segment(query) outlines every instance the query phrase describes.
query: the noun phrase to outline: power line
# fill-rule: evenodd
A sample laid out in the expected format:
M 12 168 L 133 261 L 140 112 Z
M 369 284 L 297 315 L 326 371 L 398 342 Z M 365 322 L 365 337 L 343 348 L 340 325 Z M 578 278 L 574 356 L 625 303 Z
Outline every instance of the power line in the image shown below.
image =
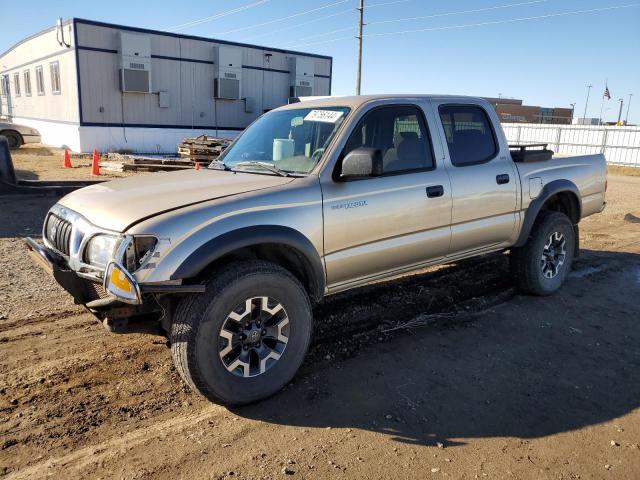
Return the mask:
M 468 24 L 418 29 L 391 32 L 387 32 L 368 34 L 363 35 L 366 37 L 376 37 L 398 35 L 413 33 L 417 33 L 466 28 L 493 25 L 527 21 L 555 17 L 565 16 L 577 14 L 590 13 L 619 9 L 638 7 L 640 4 L 634 4 L 621 5 L 597 8 L 584 10 L 580 10 L 535 16 L 493 21 Z M 301 44 L 295 46 L 311 46 L 337 42 L 338 41 L 347 40 L 353 37 L 341 37 L 324 41 Z
M 430 15 L 404 18 L 379 21 L 367 22 L 366 26 L 389 23 L 407 21 L 457 15 L 482 12 L 514 7 L 548 2 L 550 0 L 534 0 L 530 1 L 503 5 L 493 6 L 484 8 L 460 11 L 439 13 Z M 318 34 L 317 34 L 306 37 L 300 40 L 302 42 L 312 39 L 337 33 L 344 31 L 354 30 L 357 27 L 352 26 Z M 391 4 L 398 3 L 400 2 L 388 2 L 390 3 L 377 4 L 374 6 L 385 6 Z M 398 0 L 401 2 L 414 1 L 412 0 Z M 367 9 L 372 7 L 368 6 Z
M 449 12 L 435 14 L 429 15 L 386 20 L 371 22 L 367 23 L 370 25 L 392 23 L 425 19 L 456 15 L 483 12 L 529 5 L 544 3 L 550 0 L 533 0 L 524 2 L 502 5 L 488 7 L 469 10 Z
M 223 35 L 243 31 L 268 25 L 275 23 L 304 15 L 342 4 L 346 3 L 350 0 L 341 0 L 336 2 L 324 5 L 319 7 L 283 17 L 260 23 L 227 31 L 218 33 L 218 35 Z
M 345 10 L 324 16 L 318 17 L 308 21 L 299 23 L 273 31 L 264 33 L 259 35 L 252 36 L 247 38 L 247 41 L 271 35 L 285 31 L 293 29 L 299 28 L 306 25 L 338 16 L 353 12 L 355 10 L 352 8 Z M 354 28 L 353 26 L 348 28 Z
M 592 13 L 610 10 L 636 7 L 640 6 L 640 3 L 621 5 L 614 6 L 564 12 L 527 17 L 523 17 L 511 19 L 483 22 L 472 24 L 450 26 L 442 27 L 419 29 L 391 32 L 386 32 L 369 34 L 366 36 L 377 36 L 375 37 L 398 35 L 410 33 L 415 33 L 440 30 L 455 29 L 471 27 L 510 23 L 533 20 L 555 17 L 586 13 Z
M 171 30 L 177 30 L 191 27 L 212 21 L 259 6 L 270 1 L 271 0 L 258 0 L 256 2 L 239 7 L 210 16 L 194 20 L 178 25 L 168 28 Z

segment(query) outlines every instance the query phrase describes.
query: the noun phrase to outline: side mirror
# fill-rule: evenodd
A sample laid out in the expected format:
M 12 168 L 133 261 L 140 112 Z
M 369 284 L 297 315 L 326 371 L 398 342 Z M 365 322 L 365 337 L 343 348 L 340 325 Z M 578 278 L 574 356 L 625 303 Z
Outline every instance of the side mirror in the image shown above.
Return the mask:
M 383 163 L 382 154 L 379 149 L 369 148 L 357 148 L 348 153 L 343 159 L 340 179 L 349 179 L 373 177 L 382 175 L 383 171 Z

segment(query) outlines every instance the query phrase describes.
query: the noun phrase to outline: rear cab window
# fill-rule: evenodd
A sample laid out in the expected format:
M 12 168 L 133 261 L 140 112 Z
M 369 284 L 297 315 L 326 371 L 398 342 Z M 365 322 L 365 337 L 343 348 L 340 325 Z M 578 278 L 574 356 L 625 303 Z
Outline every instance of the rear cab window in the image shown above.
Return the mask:
M 486 162 L 495 157 L 498 152 L 498 147 L 494 131 L 486 112 L 482 107 L 474 105 L 440 105 L 439 114 L 444 130 L 451 162 L 455 166 L 467 166 Z

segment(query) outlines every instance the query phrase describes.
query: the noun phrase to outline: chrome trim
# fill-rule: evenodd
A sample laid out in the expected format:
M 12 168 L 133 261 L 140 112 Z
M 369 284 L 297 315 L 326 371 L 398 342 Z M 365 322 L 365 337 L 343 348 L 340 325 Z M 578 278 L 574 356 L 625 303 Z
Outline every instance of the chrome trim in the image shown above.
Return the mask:
M 69 268 L 79 274 L 83 271 L 88 277 L 93 279 L 102 280 L 106 267 L 104 269 L 83 262 L 83 254 L 90 239 L 97 235 L 104 234 L 122 237 L 122 233 L 97 227 L 80 214 L 59 204 L 55 204 L 49 211 L 42 228 L 42 235 L 43 241 L 46 247 L 61 255 L 68 262 Z M 71 223 L 72 227 L 68 256 L 56 249 L 48 240 L 46 236 L 46 226 L 48 219 L 51 213 Z

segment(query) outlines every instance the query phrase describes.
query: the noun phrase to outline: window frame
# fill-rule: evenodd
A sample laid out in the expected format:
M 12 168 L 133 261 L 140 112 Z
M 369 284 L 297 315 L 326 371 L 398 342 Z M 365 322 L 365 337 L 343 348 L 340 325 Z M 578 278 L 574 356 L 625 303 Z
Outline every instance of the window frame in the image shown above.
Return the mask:
M 44 80 L 43 65 L 39 65 L 35 67 L 36 87 L 37 94 L 38 96 L 42 96 L 46 95 L 46 89 Z M 40 90 L 40 84 L 39 77 L 43 78 L 42 79 L 42 90 Z
M 30 69 L 26 69 L 22 71 L 23 75 L 23 80 L 25 87 L 25 96 L 27 97 L 31 97 L 32 95 L 31 73 Z
M 0 77 L 0 95 L 8 97 L 9 95 L 9 87 L 8 82 L 10 81 L 9 79 L 9 75 L 7 74 L 2 74 Z
M 61 95 L 61 80 L 59 60 L 55 61 L 49 63 L 50 72 L 51 90 L 53 95 Z M 57 86 L 58 86 L 57 90 L 55 89 L 54 74 L 54 67 L 57 74 Z
M 20 72 L 14 72 L 13 75 L 14 87 L 15 97 L 21 97 L 21 95 Z
M 498 157 L 500 153 L 500 146 L 494 125 L 486 109 L 482 106 L 478 104 L 468 103 L 442 103 L 438 105 L 438 113 L 437 117 L 442 129 L 444 135 L 443 142 L 447 150 L 449 162 L 453 168 L 463 168 L 469 166 L 478 165 L 488 163 Z M 441 118 L 441 109 L 444 107 L 468 107 L 477 109 L 481 111 L 487 121 L 492 137 L 495 149 L 493 154 L 484 159 L 472 162 L 461 164 L 455 164 L 452 158 L 448 141 L 447 141 L 445 128 Z
M 371 180 L 373 179 L 431 171 L 437 170 L 437 162 L 431 133 L 425 112 L 418 104 L 407 103 L 397 104 L 391 103 L 376 106 L 364 112 L 361 117 L 348 133 L 345 143 L 341 151 L 333 170 L 332 177 L 335 182 L 341 183 L 355 181 Z M 419 123 L 421 122 L 426 132 L 425 139 L 428 143 L 428 149 L 431 153 L 432 162 L 432 166 L 407 170 L 393 171 L 377 176 L 344 179 L 340 177 L 342 162 L 345 156 L 345 150 L 353 133 L 362 128 L 367 116 L 379 110 L 390 108 L 407 108 L 414 109 Z

